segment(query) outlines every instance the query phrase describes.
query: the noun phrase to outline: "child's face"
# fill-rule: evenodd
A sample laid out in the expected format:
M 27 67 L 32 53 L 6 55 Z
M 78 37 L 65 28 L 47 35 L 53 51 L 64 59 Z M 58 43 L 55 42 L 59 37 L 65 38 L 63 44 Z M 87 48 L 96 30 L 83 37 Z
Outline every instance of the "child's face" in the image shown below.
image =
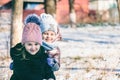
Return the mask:
M 31 55 L 35 55 L 39 50 L 40 48 L 40 44 L 35 42 L 27 42 L 24 44 L 26 49 Z
M 43 38 L 43 40 L 49 43 L 52 43 L 56 37 L 56 35 L 54 31 L 47 31 L 42 34 Z

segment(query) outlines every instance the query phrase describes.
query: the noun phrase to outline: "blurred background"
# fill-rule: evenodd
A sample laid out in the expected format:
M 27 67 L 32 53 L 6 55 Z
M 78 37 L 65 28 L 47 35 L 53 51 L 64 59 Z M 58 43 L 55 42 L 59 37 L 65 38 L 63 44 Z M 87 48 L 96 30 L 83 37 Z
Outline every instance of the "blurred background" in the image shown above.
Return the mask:
M 10 48 L 20 41 L 21 39 L 21 33 L 23 28 L 24 22 L 25 17 L 29 14 L 34 13 L 38 15 L 45 12 L 50 14 L 55 18 L 59 25 L 61 34 L 63 39 L 62 41 L 58 41 L 56 44 L 60 47 L 61 51 L 61 68 L 60 70 L 55 72 L 55 73 L 57 80 L 120 80 L 120 0 L 0 0 L 0 80 L 9 80 L 10 76 L 11 76 L 12 72 L 9 68 L 9 65 L 11 61 L 9 53 Z

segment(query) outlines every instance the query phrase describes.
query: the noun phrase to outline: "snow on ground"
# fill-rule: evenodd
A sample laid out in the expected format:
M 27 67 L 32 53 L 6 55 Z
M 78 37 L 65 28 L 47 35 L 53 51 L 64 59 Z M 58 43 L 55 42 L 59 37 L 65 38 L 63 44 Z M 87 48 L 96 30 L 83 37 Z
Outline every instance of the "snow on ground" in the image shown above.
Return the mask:
M 60 70 L 55 72 L 55 73 L 57 80 L 120 80 L 120 40 L 120 29 L 119 25 L 117 26 L 101 26 L 103 27 L 95 26 L 97 27 L 90 26 L 77 28 L 61 27 L 60 28 L 60 29 L 63 39 L 64 40 L 56 42 L 56 46 L 57 44 L 60 48 L 61 52 L 61 66 Z M 9 73 L 7 72 L 13 73 L 8 68 L 6 69 L 2 68 L 0 72 L 0 76 L 1 78 L 2 73 L 7 74 Z M 2 79 L 0 78 L 0 80 L 10 80 L 8 79 L 5 78 L 7 77 L 11 75 L 11 74 L 7 75 L 4 75 Z M 0 63 L 2 64 L 6 63 L 6 65 L 9 65 L 10 60 L 7 63 L 5 62 Z
M 110 27 L 112 26 L 96 27 L 98 26 L 94 27 L 88 26 L 87 27 L 75 28 L 77 29 L 69 28 L 61 28 L 60 27 L 63 39 L 63 40 L 57 43 L 61 50 L 61 69 L 57 72 L 55 73 L 60 76 L 57 76 L 57 80 L 120 80 L 120 41 L 120 27 L 118 26 Z
M 119 26 L 113 27 L 107 26 L 105 27 L 84 27 L 75 29 L 69 28 L 61 28 L 62 38 L 63 36 L 63 41 L 59 42 L 58 43 L 59 46 L 61 50 L 62 55 L 61 53 L 61 55 L 62 57 L 75 56 L 87 57 L 90 56 L 99 55 L 97 56 L 104 55 L 110 55 L 114 54 L 114 56 L 118 56 L 118 55 L 120 52 L 120 28 Z

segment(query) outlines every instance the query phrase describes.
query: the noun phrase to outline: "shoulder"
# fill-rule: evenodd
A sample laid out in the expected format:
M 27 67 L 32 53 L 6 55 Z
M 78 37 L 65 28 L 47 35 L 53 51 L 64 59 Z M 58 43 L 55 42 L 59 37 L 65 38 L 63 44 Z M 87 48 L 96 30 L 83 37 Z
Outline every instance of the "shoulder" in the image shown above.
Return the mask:
M 46 51 L 44 47 L 42 46 L 41 46 L 39 51 L 39 55 L 41 55 L 45 57 L 46 56 L 47 58 L 48 54 L 47 56 Z
M 42 46 L 41 46 L 39 51 L 42 53 L 45 53 L 45 48 Z
M 22 50 L 23 52 L 24 46 L 20 43 L 17 44 L 13 47 L 10 49 L 10 56 L 13 57 L 16 55 L 22 54 L 21 53 Z
M 56 48 L 58 52 L 58 54 L 61 54 L 60 49 L 58 46 Z
M 11 51 L 9 52 L 15 52 L 13 51 L 17 52 L 15 51 L 21 51 L 23 47 L 24 46 L 20 43 L 17 44 L 9 50 Z

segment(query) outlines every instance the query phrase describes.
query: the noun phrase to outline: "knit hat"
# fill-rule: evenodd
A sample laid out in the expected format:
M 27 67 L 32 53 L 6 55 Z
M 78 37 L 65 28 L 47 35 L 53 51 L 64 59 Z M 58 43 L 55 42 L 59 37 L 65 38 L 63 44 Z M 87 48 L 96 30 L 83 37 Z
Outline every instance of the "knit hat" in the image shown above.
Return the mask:
M 35 23 L 40 26 L 40 20 L 38 15 L 36 14 L 30 14 L 25 18 L 24 23 L 24 24 L 31 23 L 29 22 L 34 23 Z
M 23 45 L 26 41 L 27 42 L 31 41 L 40 43 L 42 46 L 42 36 L 41 31 L 39 27 L 36 23 L 34 23 L 28 22 L 30 23 L 25 24 L 25 26 L 23 30 L 22 39 L 22 43 Z
M 40 24 L 41 22 L 40 26 L 42 33 L 49 30 L 54 31 L 57 35 L 58 30 L 57 32 L 58 27 L 58 23 L 56 21 L 50 14 L 42 13 L 40 16 Z

